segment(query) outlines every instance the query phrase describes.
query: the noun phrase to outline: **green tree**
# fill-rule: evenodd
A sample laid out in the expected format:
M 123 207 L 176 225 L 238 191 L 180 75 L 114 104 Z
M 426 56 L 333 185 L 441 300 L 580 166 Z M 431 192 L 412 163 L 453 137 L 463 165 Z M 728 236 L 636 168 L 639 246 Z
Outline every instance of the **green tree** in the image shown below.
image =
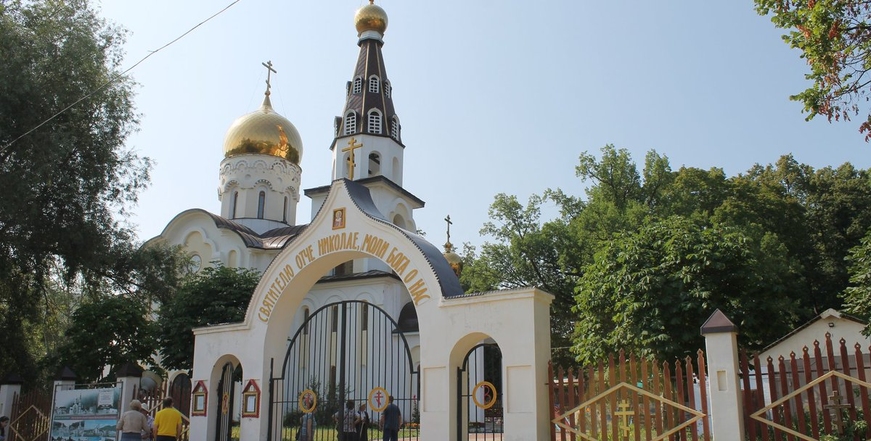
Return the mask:
M 807 89 L 789 98 L 803 104 L 808 120 L 820 114 L 830 120 L 849 120 L 853 117 L 861 114 L 864 119 L 859 130 L 864 134 L 867 142 L 871 137 L 871 114 L 865 116 L 869 94 L 869 79 L 867 75 L 871 64 L 871 39 L 869 35 L 871 12 L 871 3 L 863 0 L 755 0 L 756 10 L 761 15 L 770 15 L 775 26 L 788 31 L 782 39 L 793 48 L 800 50 L 809 67 L 809 71 L 804 77 L 813 83 Z
M 541 206 L 544 201 L 540 196 L 532 196 L 525 207 L 513 196 L 498 194 L 490 208 L 489 213 L 492 220 L 482 228 L 481 233 L 497 238 L 499 242 L 482 244 L 480 256 L 475 255 L 475 250 L 468 247 L 464 250 L 464 267 L 460 282 L 470 291 L 477 292 L 535 286 L 556 296 L 551 308 L 551 343 L 554 348 L 568 348 L 570 335 L 574 325 L 571 314 L 573 281 L 573 276 L 566 273 L 560 262 L 560 250 L 564 245 L 560 243 L 567 236 L 561 223 L 551 222 L 543 225 L 539 224 Z M 558 362 L 570 360 L 570 353 L 566 350 L 555 355 Z
M 149 162 L 124 146 L 127 136 L 136 129 L 137 120 L 132 103 L 132 80 L 118 75 L 124 33 L 100 20 L 87 0 L 63 1 L 51 0 L 21 1 L 0 1 L 0 119 L 0 229 L 0 321 L 5 332 L 0 333 L 0 376 L 14 371 L 30 382 L 38 376 L 37 360 L 46 355 L 51 338 L 39 339 L 48 330 L 42 325 L 53 312 L 51 303 L 56 292 L 94 302 L 106 294 L 141 292 L 141 281 L 156 279 L 143 273 L 162 265 L 136 268 L 139 258 L 133 232 L 122 222 L 128 208 L 148 181 Z
M 862 239 L 860 244 L 851 249 L 848 258 L 850 266 L 850 285 L 844 291 L 845 306 L 849 312 L 865 319 L 871 318 L 871 230 Z M 871 325 L 867 325 L 863 331 L 866 336 L 871 334 Z
M 794 287 L 792 268 L 776 238 L 757 229 L 702 225 L 678 216 L 646 224 L 637 231 L 618 234 L 596 254 L 595 262 L 588 267 L 578 286 L 576 311 L 579 316 L 574 349 L 580 360 L 593 363 L 608 353 L 623 349 L 642 355 L 664 359 L 681 358 L 692 355 L 704 344 L 698 332 L 701 322 L 718 308 L 739 325 L 742 344 L 749 348 L 758 348 L 786 333 L 794 322 L 796 306 L 788 298 Z
M 50 365 L 59 367 L 68 366 L 76 373 L 78 382 L 98 382 L 112 377 L 106 368 L 116 368 L 127 362 L 152 366 L 156 364 L 152 357 L 156 351 L 156 341 L 154 335 L 153 325 L 148 316 L 148 305 L 125 296 L 110 296 L 99 300 L 86 303 L 77 308 L 71 318 L 72 324 L 66 333 L 64 342 L 53 357 L 49 357 Z
M 161 365 L 168 369 L 191 370 L 193 365 L 194 343 L 193 328 L 224 323 L 238 322 L 243 320 L 247 308 L 260 277 L 258 271 L 220 266 L 207 267 L 184 282 L 174 297 L 161 306 L 157 321 L 157 337 L 161 355 Z
M 573 325 L 572 345 L 578 357 L 589 362 L 607 351 L 623 348 L 667 358 L 690 355 L 701 345 L 697 327 L 718 307 L 741 326 L 741 345 L 758 349 L 826 308 L 841 306 L 840 292 L 848 285 L 845 257 L 871 226 L 871 185 L 867 171 L 855 169 L 849 164 L 815 170 L 786 154 L 774 164 L 752 166 L 746 173 L 728 178 L 720 167 L 703 170 L 686 166 L 672 172 L 666 157 L 650 151 L 640 172 L 627 151 L 607 144 L 598 156 L 581 153 L 576 173 L 582 182 L 590 182 L 585 200 L 557 189 L 533 196 L 525 207 L 513 196 L 498 195 L 490 210 L 491 222 L 481 231 L 494 239 L 482 245 L 480 255 L 467 249 L 463 285 L 474 291 L 534 285 L 555 294 L 553 346 L 563 347 L 566 328 Z M 553 220 L 542 219 L 541 210 L 546 202 L 554 202 L 560 212 Z M 563 308 L 570 304 L 576 307 L 571 313 Z M 554 358 L 564 363 L 563 355 L 555 353 Z

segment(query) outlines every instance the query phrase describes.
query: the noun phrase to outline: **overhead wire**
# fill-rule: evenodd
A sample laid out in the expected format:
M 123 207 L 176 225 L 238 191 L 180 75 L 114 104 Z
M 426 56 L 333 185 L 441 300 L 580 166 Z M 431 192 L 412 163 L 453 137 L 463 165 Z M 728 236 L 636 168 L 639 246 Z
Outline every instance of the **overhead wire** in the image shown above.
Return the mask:
M 235 0 L 219 11 L 194 26 L 174 39 L 155 50 L 149 53 L 127 69 L 115 75 L 93 90 L 51 116 L 37 125 L 1 147 L 0 148 L 0 154 L 5 151 L 18 141 L 42 127 L 62 114 L 105 88 L 121 79 L 127 74 L 150 57 L 180 40 L 201 26 L 224 12 L 242 0 Z

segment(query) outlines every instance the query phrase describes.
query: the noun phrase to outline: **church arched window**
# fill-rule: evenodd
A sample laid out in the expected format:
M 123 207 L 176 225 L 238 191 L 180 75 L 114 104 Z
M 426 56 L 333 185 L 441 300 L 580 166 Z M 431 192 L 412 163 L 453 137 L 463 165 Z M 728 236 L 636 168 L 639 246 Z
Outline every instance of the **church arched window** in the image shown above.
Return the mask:
M 382 119 L 381 112 L 376 109 L 371 109 L 368 114 L 368 132 L 372 134 L 382 134 Z
M 378 93 L 380 88 L 380 82 L 378 77 L 374 75 L 370 77 L 368 83 L 368 91 L 372 93 Z
M 370 304 L 366 301 L 360 303 L 360 332 L 362 337 L 359 343 L 360 358 L 360 366 L 367 366 L 369 341 L 368 334 L 369 310 Z
M 233 193 L 233 197 L 230 216 L 232 220 L 233 219 L 237 217 L 237 211 L 238 195 L 238 191 L 237 191 Z
M 258 197 L 257 218 L 259 219 L 263 219 L 264 217 L 265 205 L 265 193 L 264 191 L 260 191 Z
M 354 80 L 352 92 L 353 94 L 357 94 L 361 93 L 362 89 L 362 78 L 357 76 Z
M 391 98 L 392 90 L 392 88 L 389 81 L 384 81 L 384 89 L 385 97 L 387 98 Z
M 381 174 L 381 159 L 379 154 L 375 152 L 369 154 L 368 175 L 371 176 L 375 176 Z
M 309 366 L 309 349 L 310 345 L 309 326 L 308 320 L 310 316 L 310 311 L 308 307 L 303 307 L 303 325 L 302 334 L 300 337 L 300 349 L 299 368 L 305 368 Z
M 400 139 L 400 125 L 399 120 L 397 116 L 394 116 L 391 122 L 391 137 L 397 141 L 401 140 Z
M 357 123 L 356 113 L 354 111 L 350 111 L 345 115 L 344 126 L 344 134 L 349 135 L 355 133 L 356 129 Z
M 287 218 L 288 200 L 287 196 L 284 197 L 283 212 L 283 222 L 287 223 Z

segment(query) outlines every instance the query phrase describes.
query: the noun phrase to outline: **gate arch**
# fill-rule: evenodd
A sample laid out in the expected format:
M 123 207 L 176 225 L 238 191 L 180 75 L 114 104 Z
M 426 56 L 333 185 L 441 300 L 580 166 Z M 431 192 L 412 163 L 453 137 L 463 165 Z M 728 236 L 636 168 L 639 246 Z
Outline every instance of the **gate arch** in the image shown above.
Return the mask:
M 502 353 L 500 347 L 495 343 L 484 342 L 472 347 L 465 355 L 461 366 L 457 368 L 456 386 L 457 390 L 457 416 L 456 433 L 457 439 L 482 440 L 494 439 L 494 434 L 501 434 L 503 430 L 503 419 L 504 385 L 502 377 Z
M 410 421 L 415 412 L 419 395 L 419 377 L 408 340 L 396 322 L 382 308 L 361 300 L 348 300 L 325 305 L 309 315 L 291 337 L 280 372 L 272 372 L 270 380 L 270 396 L 268 441 L 288 439 L 298 429 L 303 412 L 313 411 L 318 427 L 334 426 L 333 414 L 339 413 L 340 421 L 346 400 L 353 400 L 355 410 L 366 402 L 373 427 L 380 420 L 381 410 L 386 406 L 388 394 L 393 396 L 406 421 Z M 406 439 L 417 439 L 417 430 L 406 432 Z M 378 436 L 370 432 L 369 440 Z M 309 400 L 308 394 L 313 394 L 314 399 Z

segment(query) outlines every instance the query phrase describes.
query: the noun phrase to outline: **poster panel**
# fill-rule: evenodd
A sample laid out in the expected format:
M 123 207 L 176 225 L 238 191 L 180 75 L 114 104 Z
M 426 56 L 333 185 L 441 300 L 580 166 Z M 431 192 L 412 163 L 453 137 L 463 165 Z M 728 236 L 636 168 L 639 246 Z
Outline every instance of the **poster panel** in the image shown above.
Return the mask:
M 119 417 L 120 401 L 122 390 L 120 384 L 112 387 L 89 389 L 57 390 L 55 394 L 52 415 L 52 422 L 49 441 L 115 441 L 117 436 L 116 425 Z

